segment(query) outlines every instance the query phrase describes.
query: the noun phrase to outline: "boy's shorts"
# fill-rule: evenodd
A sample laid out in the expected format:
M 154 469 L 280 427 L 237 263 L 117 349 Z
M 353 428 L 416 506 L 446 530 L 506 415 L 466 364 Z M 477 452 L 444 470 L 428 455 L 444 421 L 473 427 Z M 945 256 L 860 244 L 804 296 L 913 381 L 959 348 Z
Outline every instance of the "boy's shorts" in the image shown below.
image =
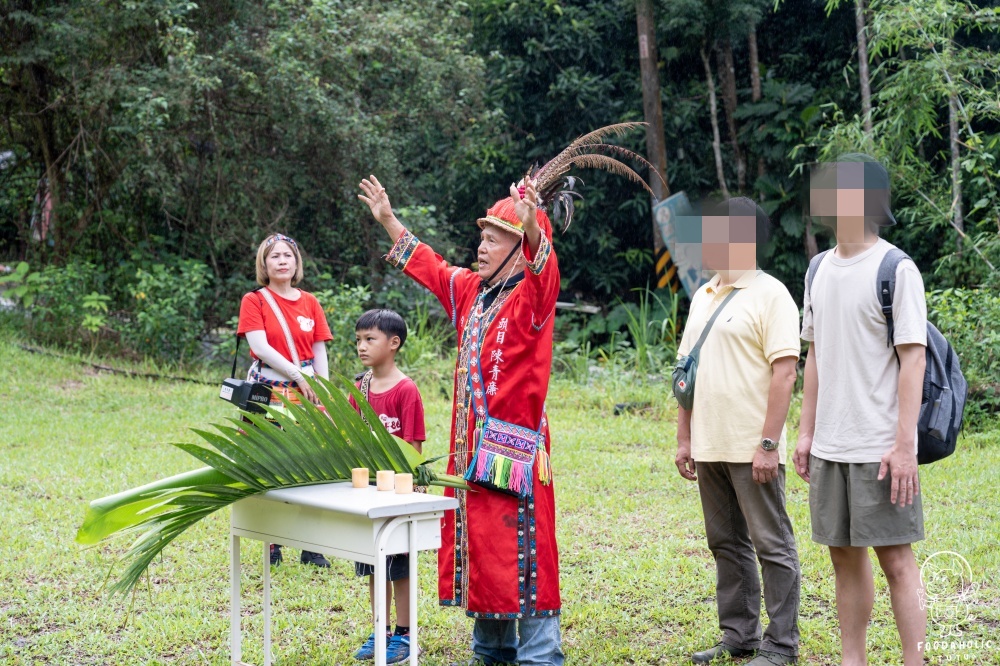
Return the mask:
M 390 581 L 404 580 L 409 578 L 409 554 L 396 554 L 387 557 L 387 580 Z M 373 576 L 375 571 L 374 566 L 359 562 L 355 562 L 355 572 L 356 576 Z
M 924 533 L 921 495 L 914 495 L 913 504 L 901 507 L 890 503 L 891 489 L 891 477 L 889 473 L 882 481 L 877 480 L 880 463 L 846 463 L 829 461 L 810 455 L 809 499 L 813 541 L 824 545 L 836 547 L 863 547 L 896 545 L 912 543 L 924 539 Z

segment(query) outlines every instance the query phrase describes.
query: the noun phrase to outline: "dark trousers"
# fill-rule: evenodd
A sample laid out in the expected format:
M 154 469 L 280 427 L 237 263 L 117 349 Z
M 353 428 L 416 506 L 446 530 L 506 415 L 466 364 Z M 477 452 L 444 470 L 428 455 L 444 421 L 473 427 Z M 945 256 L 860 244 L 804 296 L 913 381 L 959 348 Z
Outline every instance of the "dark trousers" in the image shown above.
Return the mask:
M 709 547 L 716 561 L 717 573 L 716 591 L 720 628 L 723 633 L 722 641 L 729 645 L 745 649 L 763 649 L 791 656 L 798 656 L 799 633 L 797 620 L 800 600 L 800 569 L 792 526 L 785 507 L 785 467 L 780 465 L 778 477 L 765 485 L 752 481 L 752 463 L 697 462 L 698 481 Z M 763 573 L 763 596 L 769 619 L 768 627 L 762 638 L 760 621 L 761 587 L 757 566 L 758 559 Z

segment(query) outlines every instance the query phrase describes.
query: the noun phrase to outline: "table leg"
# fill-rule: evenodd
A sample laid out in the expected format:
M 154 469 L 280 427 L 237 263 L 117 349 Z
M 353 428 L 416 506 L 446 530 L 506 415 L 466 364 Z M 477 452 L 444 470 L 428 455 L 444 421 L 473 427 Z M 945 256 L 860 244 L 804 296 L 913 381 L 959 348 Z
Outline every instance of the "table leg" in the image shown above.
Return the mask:
M 271 666 L 271 588 L 270 565 L 270 544 L 264 541 L 263 548 L 263 652 L 264 666 Z
M 418 660 L 418 637 L 417 598 L 419 586 L 417 581 L 418 571 L 417 526 L 416 521 L 410 521 L 408 525 L 409 535 L 409 583 L 410 639 L 410 656 L 409 660 L 410 666 L 417 666 Z
M 231 535 L 231 597 L 230 601 L 231 631 L 230 639 L 231 643 L 231 664 L 240 664 L 242 660 L 241 647 L 241 612 L 240 608 L 241 594 L 241 569 L 240 536 Z
M 386 603 L 386 557 L 384 553 L 384 548 L 380 545 L 377 550 L 376 561 L 374 568 L 374 600 L 375 625 L 374 629 L 375 635 L 375 666 L 385 666 L 387 657 L 386 652 L 386 616 L 387 612 Z
M 374 607 L 375 611 L 375 666 L 386 666 L 386 647 L 385 630 L 387 609 L 385 607 L 386 583 L 386 563 L 385 546 L 389 537 L 397 527 L 411 521 L 408 517 L 401 516 L 392 519 L 382 526 L 377 536 L 375 545 L 376 557 L 374 585 L 375 593 Z M 410 547 L 411 551 L 416 541 L 411 541 Z M 411 531 L 407 536 L 413 536 Z M 413 565 L 411 559 L 411 571 Z

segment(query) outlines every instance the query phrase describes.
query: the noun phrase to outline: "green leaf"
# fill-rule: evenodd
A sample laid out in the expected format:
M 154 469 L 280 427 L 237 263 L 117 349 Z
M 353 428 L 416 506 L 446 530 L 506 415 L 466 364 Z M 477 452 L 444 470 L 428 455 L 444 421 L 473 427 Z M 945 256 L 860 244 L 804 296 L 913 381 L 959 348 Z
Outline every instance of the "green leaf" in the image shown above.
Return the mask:
M 77 542 L 86 545 L 93 544 L 118 531 L 125 529 L 134 524 L 138 511 L 156 504 L 159 500 L 151 497 L 162 491 L 174 491 L 185 488 L 212 485 L 227 486 L 236 483 L 233 479 L 222 474 L 211 468 L 202 468 L 97 500 L 91 502 L 76 538 Z
M 283 399 L 284 409 L 266 408 L 274 423 L 258 414 L 244 413 L 249 423 L 230 418 L 237 427 L 215 425 L 216 433 L 193 429 L 211 448 L 184 443 L 174 445 L 210 466 L 91 502 L 75 540 L 87 546 L 118 534 L 140 532 L 121 560 L 128 563 L 123 573 L 109 588 L 111 592 L 130 592 L 156 556 L 169 543 L 207 515 L 245 497 L 271 489 L 350 480 L 352 467 L 412 473 L 430 484 L 463 489 L 470 487 L 458 476 L 430 472 L 425 458 L 410 445 L 390 435 L 352 382 L 344 377 L 336 378 L 355 399 L 367 418 L 367 423 L 351 405 L 345 393 L 333 383 L 323 379 L 309 381 L 327 412 L 308 402 L 299 405 Z

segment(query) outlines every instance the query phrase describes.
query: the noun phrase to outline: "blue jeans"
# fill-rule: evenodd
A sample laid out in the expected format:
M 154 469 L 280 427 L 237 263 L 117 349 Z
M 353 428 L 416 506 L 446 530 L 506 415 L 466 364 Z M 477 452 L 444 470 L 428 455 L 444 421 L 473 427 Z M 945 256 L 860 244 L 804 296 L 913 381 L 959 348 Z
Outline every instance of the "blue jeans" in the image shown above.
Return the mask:
M 561 647 L 559 616 L 527 618 L 519 620 L 475 620 L 472 639 L 472 649 L 476 658 L 488 665 L 497 664 L 518 664 L 522 666 L 564 666 L 564 657 Z

